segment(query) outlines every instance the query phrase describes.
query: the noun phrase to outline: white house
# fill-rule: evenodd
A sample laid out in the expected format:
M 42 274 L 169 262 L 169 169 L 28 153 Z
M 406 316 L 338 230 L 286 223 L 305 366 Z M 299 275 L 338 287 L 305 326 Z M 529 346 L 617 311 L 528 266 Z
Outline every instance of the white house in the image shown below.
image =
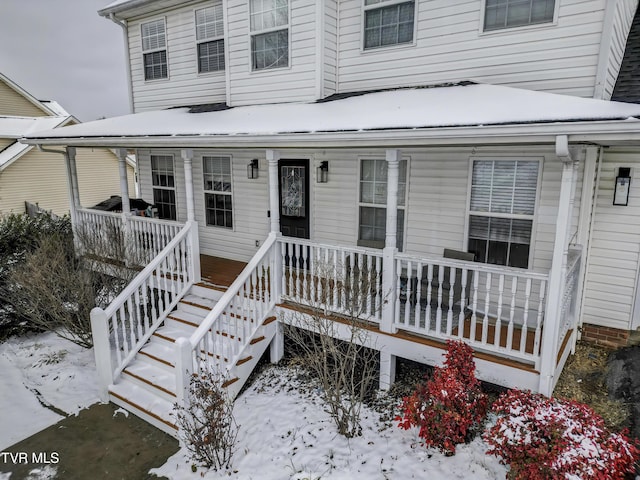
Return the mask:
M 176 432 L 168 416 L 172 404 L 183 397 L 188 374 L 213 364 L 228 367 L 230 391 L 235 394 L 269 344 L 274 361 L 282 356 L 282 322 L 318 303 L 338 323 L 345 304 L 337 286 L 350 282 L 371 285 L 364 315 L 373 347 L 380 351 L 382 388 L 392 383 L 396 356 L 432 364 L 440 362 L 445 339 L 461 338 L 473 346 L 480 379 L 550 394 L 580 332 L 622 344 L 640 322 L 637 288 L 640 263 L 640 105 L 610 102 L 637 0 L 469 0 L 465 1 L 325 0 L 174 1 L 118 0 L 98 12 L 121 26 L 126 39 L 132 115 L 27 135 L 24 143 L 82 148 L 108 147 L 137 152 L 142 198 L 155 203 L 163 220 L 99 214 L 75 204 L 78 223 L 119 225 L 149 260 L 147 266 L 106 311 L 94 311 L 93 321 L 100 374 L 107 396 L 170 432 Z M 210 287 L 232 268 L 243 271 L 221 291 Z M 126 178 L 121 192 L 126 204 Z

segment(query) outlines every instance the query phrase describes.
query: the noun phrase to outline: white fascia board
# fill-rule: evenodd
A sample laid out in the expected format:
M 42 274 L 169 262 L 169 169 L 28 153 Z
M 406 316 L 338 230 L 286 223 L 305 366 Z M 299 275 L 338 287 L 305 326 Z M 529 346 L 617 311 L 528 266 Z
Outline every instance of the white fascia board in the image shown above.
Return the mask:
M 554 144 L 557 135 L 567 135 L 570 142 L 588 142 L 605 145 L 622 143 L 640 145 L 640 121 L 634 120 L 604 121 L 516 125 L 484 126 L 369 131 L 250 135 L 191 135 L 169 136 L 139 136 L 34 138 L 20 139 L 22 143 L 33 145 L 52 145 L 122 147 L 130 148 L 151 147 L 198 147 L 213 146 L 223 148 L 316 148 L 382 147 L 464 145 L 531 144 Z

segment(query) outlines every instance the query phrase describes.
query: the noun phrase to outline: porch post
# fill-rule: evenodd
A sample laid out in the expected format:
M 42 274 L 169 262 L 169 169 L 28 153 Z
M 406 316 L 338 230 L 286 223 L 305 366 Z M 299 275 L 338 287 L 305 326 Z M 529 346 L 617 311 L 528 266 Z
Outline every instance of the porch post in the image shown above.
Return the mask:
M 118 149 L 117 153 L 119 160 L 120 188 L 121 190 L 122 210 L 124 214 L 129 214 L 131 210 L 130 205 L 127 172 L 126 160 L 127 154 L 127 150 L 123 148 Z
M 194 221 L 195 219 L 194 195 L 193 184 L 192 165 L 193 151 L 192 149 L 182 149 L 181 154 L 184 164 L 185 185 L 185 189 L 187 213 L 187 221 Z
M 267 149 L 266 152 L 266 158 L 268 163 L 269 187 L 269 203 L 271 223 L 270 228 L 272 233 L 280 234 L 280 223 L 278 177 L 278 162 L 280 158 L 280 151 Z
M 555 237 L 551 269 L 549 279 L 547 304 L 544 321 L 540 359 L 540 371 L 539 392 L 547 396 L 551 396 L 555 385 L 555 373 L 557 364 L 558 344 L 563 340 L 559 338 L 560 324 L 564 321 L 560 314 L 567 266 L 568 244 L 568 235 L 573 203 L 571 198 L 576 174 L 576 169 L 568 151 L 567 137 L 558 137 L 556 149 L 558 157 L 563 161 L 563 165 L 555 233 Z
M 382 307 L 380 329 L 385 332 L 395 332 L 394 323 L 395 301 L 395 284 L 396 278 L 395 264 L 397 224 L 397 200 L 399 169 L 400 151 L 395 149 L 386 150 L 387 174 L 386 226 L 385 245 L 383 250 L 382 293 L 384 299 Z

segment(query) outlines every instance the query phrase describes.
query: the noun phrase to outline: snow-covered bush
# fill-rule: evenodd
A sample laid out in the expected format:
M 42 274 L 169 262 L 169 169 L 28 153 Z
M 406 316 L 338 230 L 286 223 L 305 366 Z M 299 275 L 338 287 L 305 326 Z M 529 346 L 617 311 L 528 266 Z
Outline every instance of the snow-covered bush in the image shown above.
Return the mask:
M 202 466 L 216 470 L 224 469 L 230 467 L 236 444 L 238 429 L 233 413 L 233 404 L 223 386 L 225 378 L 216 372 L 209 372 L 201 376 L 195 375 L 191 378 L 189 393 L 189 402 L 187 406 L 176 405 L 179 433 L 190 455 L 192 461 Z
M 478 431 L 487 410 L 487 397 L 482 393 L 479 382 L 475 376 L 475 365 L 473 359 L 473 349 L 461 341 L 447 341 L 448 346 L 443 367 L 435 367 L 433 377 L 425 383 L 418 386 L 412 395 L 404 398 L 401 406 L 402 416 L 397 418 L 400 427 L 406 429 L 413 427 L 419 427 L 419 435 L 427 447 L 434 447 L 450 455 L 455 454 L 456 445 L 471 440 Z
M 623 434 L 611 433 L 605 426 L 603 419 L 589 407 L 574 401 L 550 399 L 538 394 L 516 390 L 511 390 L 502 395 L 492 406 L 492 411 L 498 415 L 497 423 L 484 433 L 484 439 L 490 445 L 488 453 L 501 457 L 503 463 L 511 467 L 507 478 L 528 480 L 567 479 L 624 479 L 627 474 L 633 471 L 634 463 L 638 458 L 639 452 L 636 444 L 632 442 Z

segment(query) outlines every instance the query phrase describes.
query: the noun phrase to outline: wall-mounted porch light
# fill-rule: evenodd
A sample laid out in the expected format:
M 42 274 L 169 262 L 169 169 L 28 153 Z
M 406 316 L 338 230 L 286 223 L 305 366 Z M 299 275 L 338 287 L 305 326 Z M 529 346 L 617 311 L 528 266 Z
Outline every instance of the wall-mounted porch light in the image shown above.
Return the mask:
M 252 159 L 248 165 L 247 166 L 247 178 L 250 179 L 257 179 L 259 175 L 258 159 Z
M 323 161 L 319 163 L 321 164 L 317 167 L 317 178 L 316 176 L 317 183 L 327 183 L 328 181 L 328 161 Z
M 618 169 L 618 174 L 615 181 L 615 187 L 613 201 L 613 205 L 626 206 L 628 205 L 630 185 L 630 168 L 622 167 Z

